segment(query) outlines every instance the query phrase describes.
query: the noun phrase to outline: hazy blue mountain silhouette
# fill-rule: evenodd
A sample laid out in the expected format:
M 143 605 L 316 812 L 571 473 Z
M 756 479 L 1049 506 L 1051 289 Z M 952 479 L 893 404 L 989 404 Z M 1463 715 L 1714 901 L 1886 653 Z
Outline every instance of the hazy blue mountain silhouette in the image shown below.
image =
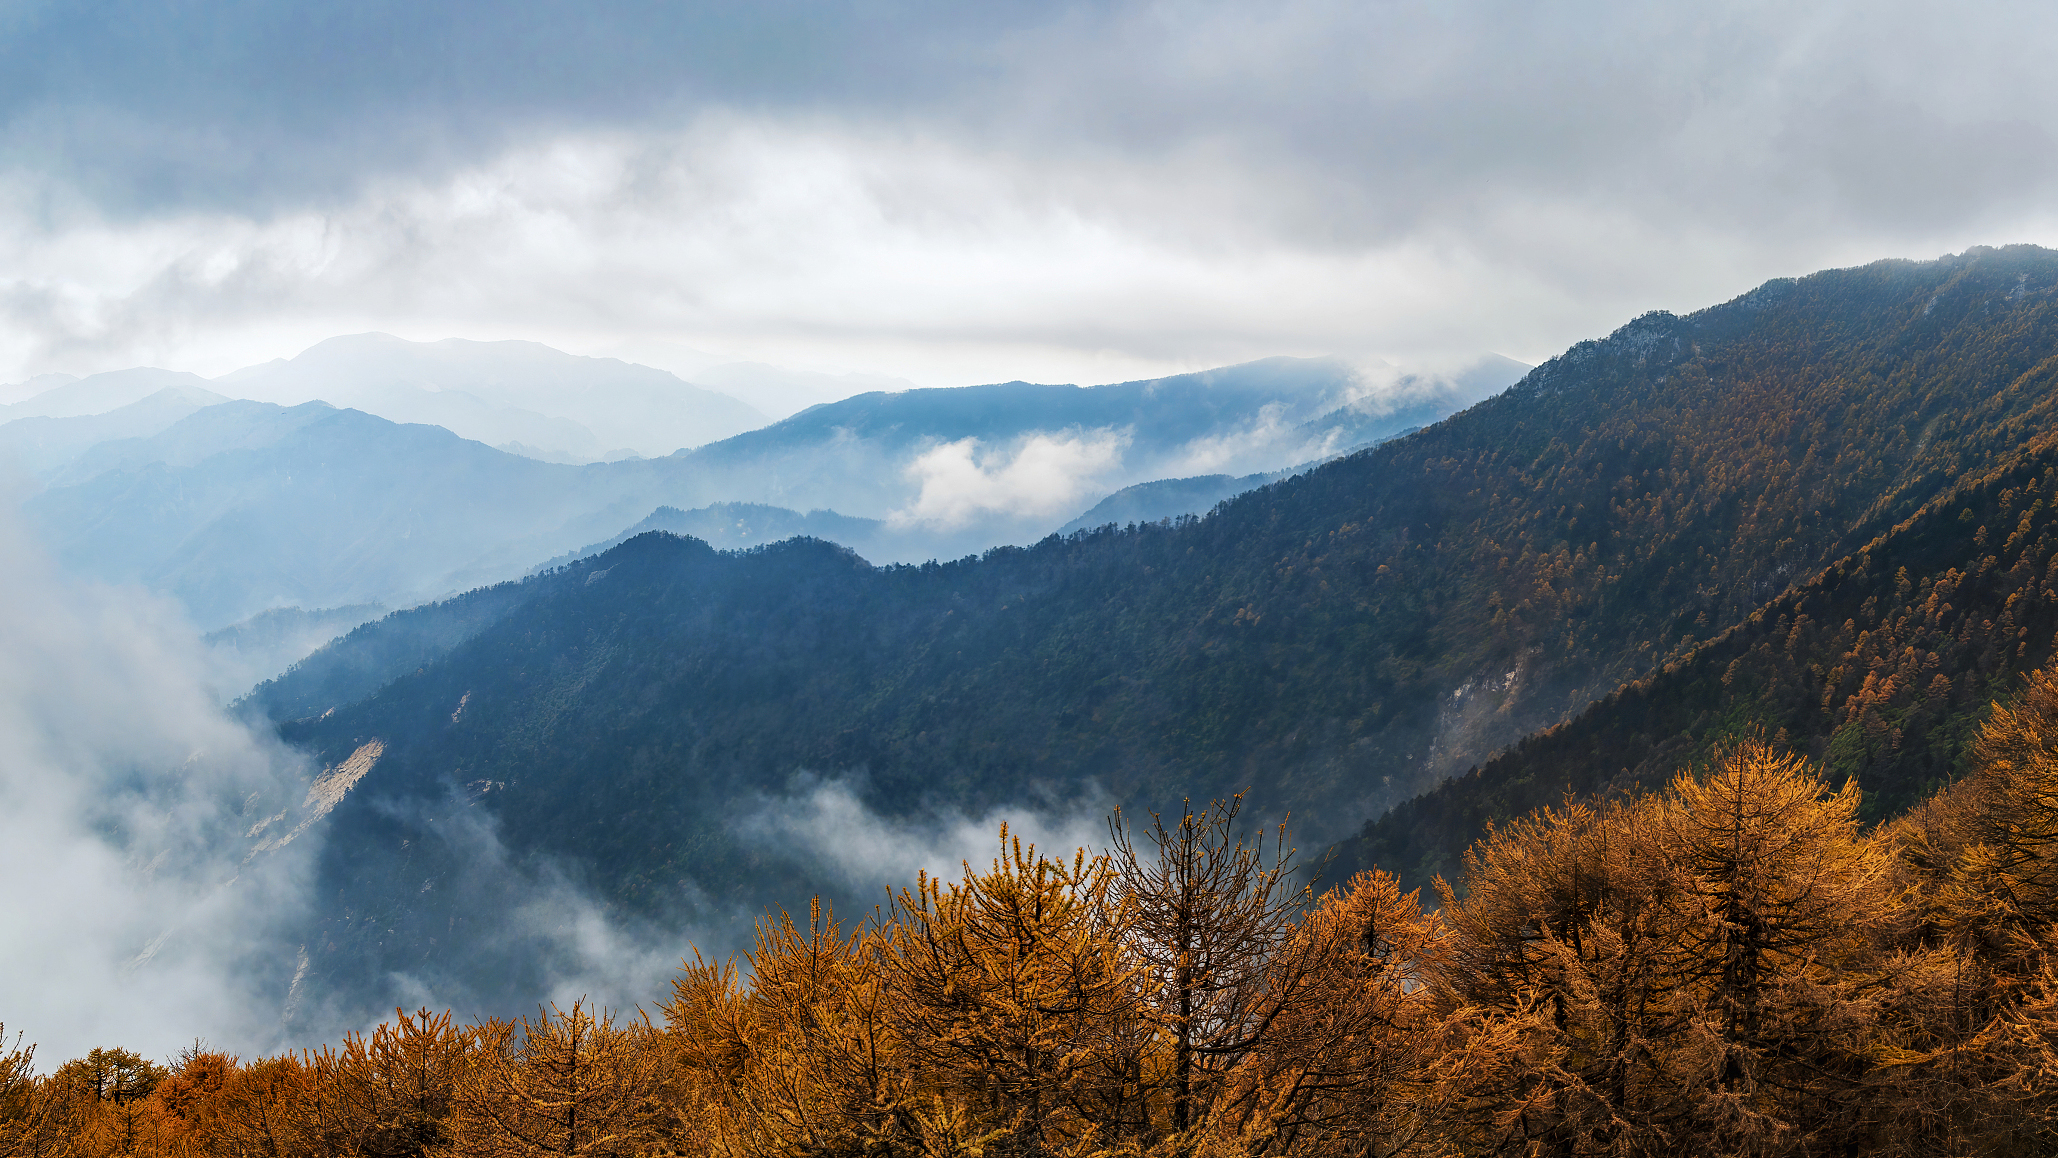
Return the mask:
M 1299 411 L 1334 412 L 1331 402 L 1361 387 L 1350 368 L 1329 361 L 1281 359 L 1159 381 L 1090 388 L 1013 384 L 858 396 L 703 448 L 654 459 L 563 466 L 505 452 L 434 426 L 400 423 L 316 401 L 290 406 L 241 400 L 205 407 L 151 435 L 102 441 L 50 471 L 26 513 L 63 562 L 88 576 L 149 585 L 179 597 L 205 628 L 234 622 L 270 608 L 413 603 L 523 574 L 543 560 L 620 538 L 661 508 L 703 513 L 720 504 L 755 506 L 676 524 L 738 547 L 801 533 L 832 537 L 880 562 L 959 557 L 993 545 L 1039 539 L 1109 491 L 1158 474 L 1162 464 L 1220 450 L 1289 465 L 1335 438 L 1300 434 Z M 958 482 L 921 473 L 922 456 L 967 438 L 988 439 L 1000 454 L 1028 440 L 1079 437 L 1083 431 L 1118 431 L 1122 450 L 1093 481 L 1066 476 L 1067 491 L 1038 509 L 976 507 L 954 521 L 929 520 L 906 513 Z M 1404 417 L 1456 403 L 1447 393 L 1393 412 Z M 973 481 L 1006 498 L 1009 487 Z

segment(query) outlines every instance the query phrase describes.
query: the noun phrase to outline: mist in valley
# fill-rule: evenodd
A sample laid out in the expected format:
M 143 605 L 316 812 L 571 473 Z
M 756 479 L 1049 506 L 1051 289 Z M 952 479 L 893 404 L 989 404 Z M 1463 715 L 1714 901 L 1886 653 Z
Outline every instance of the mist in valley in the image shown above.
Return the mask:
M 0 779 L 0 872 L 11 884 L 0 903 L 0 985 L 34 999 L 10 1003 L 6 1023 L 61 1059 L 119 1040 L 164 1057 L 198 1036 L 260 1050 L 283 1045 L 280 1011 L 291 984 L 313 841 L 256 856 L 248 832 L 266 816 L 300 803 L 316 769 L 266 730 L 249 727 L 223 711 L 209 655 L 175 603 L 150 591 L 82 582 L 55 569 L 11 509 L 0 513 Z
M 370 974 L 320 976 L 309 971 L 311 940 L 324 934 L 311 894 L 332 808 L 359 784 L 283 744 L 262 724 L 225 709 L 223 689 L 382 611 L 376 607 L 341 608 L 325 615 L 274 612 L 204 640 L 173 601 L 140 588 L 108 586 L 61 573 L 10 513 L 0 524 L 0 746 L 0 871 L 17 883 L 0 903 L 9 936 L 0 952 L 0 985 L 36 999 L 10 1008 L 7 1022 L 57 1060 L 116 1042 L 160 1059 L 197 1040 L 251 1054 L 324 1040 L 373 1024 L 397 1005 L 456 1009 L 468 1017 L 517 1015 L 537 1002 L 589 999 L 626 1009 L 660 1000 L 681 961 L 698 953 L 715 960 L 744 951 L 759 917 L 806 900 L 769 893 L 717 899 L 685 880 L 665 921 L 627 914 L 595 894 L 583 865 L 509 852 L 491 816 L 461 795 L 422 805 L 459 872 L 430 881 L 446 911 L 468 915 L 461 956 Z M 884 818 L 862 804 L 845 779 L 802 777 L 790 794 L 765 798 L 733 821 L 745 841 L 786 862 L 853 920 L 919 871 L 946 875 L 994 854 L 998 824 L 1053 849 L 1105 839 L 1103 800 L 1060 813 L 1041 807 Z

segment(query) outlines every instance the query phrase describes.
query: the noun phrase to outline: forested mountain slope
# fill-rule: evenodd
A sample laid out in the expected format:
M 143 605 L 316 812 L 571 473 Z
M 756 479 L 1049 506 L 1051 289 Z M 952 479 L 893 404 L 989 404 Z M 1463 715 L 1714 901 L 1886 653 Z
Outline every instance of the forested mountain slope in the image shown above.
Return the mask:
M 729 556 L 675 537 L 647 536 L 529 585 L 527 601 L 447 655 L 357 703 L 335 702 L 285 730 L 333 766 L 377 740 L 379 759 L 333 818 L 328 893 L 348 900 L 330 914 L 323 970 L 370 958 L 419 970 L 457 958 L 463 890 L 432 887 L 465 871 L 452 816 L 489 823 L 515 865 L 569 864 L 627 911 L 747 911 L 769 889 L 814 885 L 803 851 L 754 845 L 732 819 L 801 772 L 863 775 L 864 800 L 887 813 L 1057 798 L 1089 790 L 1144 803 L 1258 787 L 1263 808 L 1297 812 L 1305 840 L 1322 840 L 1680 656 L 1907 518 L 1965 474 L 2003 461 L 2048 425 L 2058 354 L 2058 254 L 2020 247 L 1918 264 L 1898 261 L 1769 284 L 1736 301 L 1684 318 L 1652 314 L 1546 364 L 1505 394 L 1421 432 L 1237 498 L 1197 521 L 1071 536 L 955 564 L 877 569 L 825 544 L 800 541 Z
M 1895 529 L 1750 615 L 1747 620 L 1651 677 L 1623 687 L 1570 722 L 1541 733 L 1378 819 L 1342 848 L 1332 876 L 1378 864 L 1414 885 L 1456 870 L 1462 851 L 1490 825 L 1575 795 L 1650 789 L 1731 739 L 1758 734 L 1819 761 L 1835 781 L 1855 780 L 1864 791 L 1865 815 L 1873 821 L 1897 815 L 1962 772 L 1969 738 L 1992 702 L 2017 690 L 2020 676 L 2050 662 L 2058 643 L 2058 439 L 2048 434 L 2002 465 L 1972 476 Z
M 364 623 L 307 656 L 286 673 L 257 685 L 238 705 L 263 718 L 282 719 L 318 714 L 332 706 L 361 699 L 407 672 L 424 667 L 499 620 L 533 594 L 520 583 L 507 582 L 384 616 L 375 622 Z

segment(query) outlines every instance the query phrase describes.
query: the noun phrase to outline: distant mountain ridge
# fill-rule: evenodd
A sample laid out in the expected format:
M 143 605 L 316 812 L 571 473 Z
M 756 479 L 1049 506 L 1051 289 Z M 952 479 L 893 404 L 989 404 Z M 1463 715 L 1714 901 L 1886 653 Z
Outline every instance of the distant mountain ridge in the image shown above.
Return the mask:
M 713 469 L 748 461 L 770 472 L 755 500 L 798 509 L 829 506 L 845 514 L 882 518 L 921 499 L 904 482 L 908 453 L 971 442 L 1005 461 L 1020 452 L 1019 439 L 1038 434 L 1089 443 L 1097 434 L 1120 442 L 1120 465 L 1103 469 L 1110 489 L 1140 481 L 1257 465 L 1284 466 L 1338 452 L 1444 416 L 1508 385 L 1524 367 L 1505 359 L 1490 362 L 1475 376 L 1452 379 L 1405 378 L 1383 390 L 1368 384 L 1359 369 L 1341 360 L 1275 358 L 1193 374 L 1091 387 L 1013 382 L 987 386 L 864 394 L 815 408 L 690 455 Z M 823 467 L 854 444 L 869 458 L 869 469 Z
M 228 401 L 227 397 L 189 385 L 166 386 L 140 399 L 99 413 L 73 416 L 23 416 L 0 423 L 0 462 L 10 462 L 42 480 L 63 473 L 70 464 L 105 443 L 153 437 L 182 419 L 206 407 Z
M 1338 398 L 1367 398 L 1350 368 L 1315 360 L 1283 360 L 1146 383 L 1089 388 L 1019 384 L 858 396 L 706 447 L 653 459 L 566 466 L 506 453 L 434 426 L 405 424 L 315 401 L 286 406 L 247 400 L 209 405 L 151 434 L 102 442 L 44 471 L 45 489 L 28 500 L 25 512 L 61 560 L 83 574 L 120 582 L 142 582 L 180 597 L 203 627 L 220 627 L 273 607 L 324 607 L 373 602 L 400 607 L 523 574 L 542 561 L 616 536 L 663 506 L 685 513 L 727 503 L 810 511 L 794 528 L 837 535 L 881 562 L 960 557 L 996 544 L 1037 539 L 1110 491 L 1171 462 L 1220 451 L 1300 462 L 1305 448 L 1453 402 L 1442 385 L 1383 416 L 1345 420 L 1313 440 L 1283 425 L 1301 409 L 1322 416 Z M 1101 458 L 1082 463 L 1065 448 L 1085 445 Z M 744 522 L 764 528 L 774 516 L 763 509 Z M 746 533 L 734 545 L 765 541 Z
M 195 374 L 151 368 L 135 368 L 76 378 L 49 376 L 65 380 L 17 402 L 0 407 L 0 424 L 31 417 L 69 418 L 104 414 L 133 404 L 169 388 L 181 388 L 187 391 L 218 395 L 210 381 Z
M 22 381 L 0 385 L 0 406 L 10 405 L 78 380 L 76 375 L 54 372 L 36 375 Z
M 597 518 L 587 539 L 635 516 L 608 514 L 608 505 L 642 489 L 646 481 L 630 471 L 553 465 L 509 455 L 432 426 L 399 426 L 360 412 L 310 402 L 290 409 L 240 400 L 205 408 L 149 439 L 114 442 L 98 447 L 25 504 L 25 513 L 61 562 L 74 571 L 117 582 L 141 582 L 179 597 L 202 625 L 226 624 L 274 606 L 315 607 L 432 597 L 454 572 L 513 549 L 514 571 L 527 554 L 520 544 L 542 533 L 581 534 L 580 519 Z
M 582 462 L 635 454 L 652 458 L 722 439 L 765 424 L 767 417 L 741 400 L 691 384 L 668 372 L 613 359 L 570 355 L 530 341 L 477 342 L 458 339 L 419 343 L 372 332 L 328 339 L 296 356 L 236 371 L 221 378 L 217 388 L 251 399 L 289 405 L 315 400 L 377 414 L 395 422 L 438 425 L 469 439 L 496 446 L 519 444 L 541 455 Z
M 556 557 L 532 569 L 532 573 L 560 568 L 605 551 L 647 532 L 658 531 L 696 538 L 718 549 L 745 548 L 792 538 L 804 537 L 830 540 L 863 554 L 875 539 L 891 535 L 883 521 L 855 518 L 822 509 L 803 513 L 762 504 L 719 503 L 689 511 L 663 505 L 619 534 Z
M 1153 522 L 1206 511 L 1223 500 L 1292 475 L 1290 470 L 1237 477 L 1221 474 L 1161 480 L 1135 484 L 1106 497 L 1086 512 L 1058 529 L 1057 534 L 1065 535 L 1111 525 L 1122 526 L 1139 522 Z

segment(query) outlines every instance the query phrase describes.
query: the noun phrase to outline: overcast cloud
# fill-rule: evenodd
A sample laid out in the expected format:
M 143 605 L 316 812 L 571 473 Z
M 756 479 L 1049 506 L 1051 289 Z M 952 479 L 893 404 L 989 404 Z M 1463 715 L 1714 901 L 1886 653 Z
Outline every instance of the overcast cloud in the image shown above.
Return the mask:
M 1534 362 L 1650 308 L 1697 309 L 1775 277 L 1890 256 L 1927 257 L 1981 243 L 2058 242 L 2053 196 L 2058 93 L 2041 79 L 2058 20 L 2046 5 L 1372 3 L 313 5 L 254 0 L 210 5 L 13 3 L 0 6 L 0 380 L 150 362 L 212 374 L 344 332 L 377 328 L 412 338 L 519 337 L 662 363 L 679 346 L 824 370 L 900 373 L 926 386 L 1006 379 L 1109 381 L 1279 353 L 1443 359 L 1493 350 Z

